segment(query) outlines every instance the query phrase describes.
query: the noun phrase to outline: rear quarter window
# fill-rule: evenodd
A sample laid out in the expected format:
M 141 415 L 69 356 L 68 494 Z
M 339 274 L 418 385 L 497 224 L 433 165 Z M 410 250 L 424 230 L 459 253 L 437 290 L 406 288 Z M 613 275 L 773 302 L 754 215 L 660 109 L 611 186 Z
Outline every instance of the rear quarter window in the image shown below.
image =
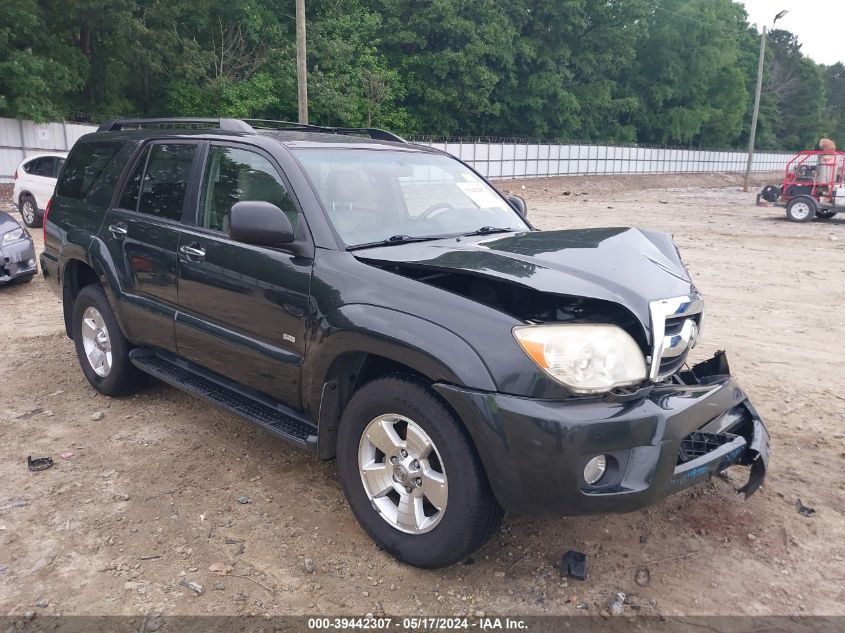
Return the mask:
M 124 140 L 94 140 L 77 142 L 69 155 L 61 172 L 56 191 L 57 196 L 76 200 L 95 207 L 105 208 L 109 205 L 113 191 L 121 173 L 123 165 L 132 149 L 127 146 L 134 145 Z

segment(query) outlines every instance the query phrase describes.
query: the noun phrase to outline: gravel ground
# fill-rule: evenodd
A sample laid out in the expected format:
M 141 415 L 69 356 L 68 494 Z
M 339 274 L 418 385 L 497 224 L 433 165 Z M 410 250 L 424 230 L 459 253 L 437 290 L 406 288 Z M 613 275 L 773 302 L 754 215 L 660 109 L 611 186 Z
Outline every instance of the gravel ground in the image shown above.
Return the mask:
M 63 330 L 60 302 L 40 278 L 27 285 L 0 289 L 0 337 L 0 611 L 7 614 L 241 614 L 599 614 L 620 591 L 628 595 L 625 614 L 844 614 L 845 400 L 840 385 L 845 329 L 840 313 L 845 301 L 845 219 L 794 225 L 785 221 L 782 209 L 754 207 L 754 193 L 742 193 L 733 177 L 732 176 L 532 180 L 501 185 L 526 197 L 532 219 L 541 229 L 633 225 L 672 232 L 708 305 L 704 337 L 694 355 L 701 358 L 725 348 L 734 371 L 768 423 L 774 445 L 770 474 L 763 489 L 746 502 L 734 492 L 744 471 L 682 493 L 648 509 L 624 515 L 547 519 L 508 516 L 500 532 L 471 559 L 445 570 L 423 571 L 400 564 L 377 549 L 358 526 L 344 501 L 332 462 L 323 462 L 208 404 L 157 382 L 130 399 L 109 399 L 95 393 L 85 381 Z M 588 581 L 561 580 L 555 564 L 568 548 L 588 553 Z M 53 455 L 57 465 L 44 473 L 29 473 L 26 456 Z M 806 518 L 795 509 L 798 498 L 816 514 Z M 41 250 L 41 230 L 33 234 Z

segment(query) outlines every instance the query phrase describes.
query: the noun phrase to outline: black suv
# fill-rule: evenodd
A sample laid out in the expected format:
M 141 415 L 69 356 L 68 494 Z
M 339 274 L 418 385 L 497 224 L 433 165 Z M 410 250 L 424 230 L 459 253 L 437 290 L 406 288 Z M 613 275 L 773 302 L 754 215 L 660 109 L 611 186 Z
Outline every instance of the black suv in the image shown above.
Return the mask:
M 768 460 L 768 434 L 745 393 L 730 375 L 724 353 L 689 368 L 685 357 L 700 333 L 705 307 L 669 235 L 629 227 L 538 232 L 527 221 L 524 200 L 504 197 L 467 165 L 445 153 L 409 143 L 384 130 L 328 128 L 266 121 L 125 119 L 108 124 L 79 140 L 69 155 L 47 214 L 41 270 L 64 300 L 64 322 L 88 381 L 104 395 L 121 395 L 138 389 L 145 373 L 218 404 L 324 459 L 336 457 L 340 479 L 355 516 L 380 546 L 413 566 L 436 567 L 456 562 L 486 542 L 505 511 L 577 514 L 629 511 L 654 502 L 736 464 L 752 466 L 746 496 L 761 485 Z

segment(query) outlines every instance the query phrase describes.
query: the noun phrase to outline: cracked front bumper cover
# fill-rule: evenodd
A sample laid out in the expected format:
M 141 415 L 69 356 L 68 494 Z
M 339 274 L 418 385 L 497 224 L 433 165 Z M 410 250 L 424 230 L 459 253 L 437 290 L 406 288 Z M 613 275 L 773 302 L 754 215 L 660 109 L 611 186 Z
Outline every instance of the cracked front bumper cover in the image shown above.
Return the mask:
M 0 285 L 37 274 L 37 266 L 35 262 L 35 249 L 31 238 L 27 238 L 0 247 Z M 32 266 L 28 263 L 32 261 Z
M 440 384 L 435 388 L 449 402 L 467 426 L 475 442 L 492 487 L 500 503 L 511 512 L 566 514 L 570 515 L 632 511 L 651 504 L 681 490 L 697 484 L 733 466 L 751 466 L 748 482 L 739 490 L 747 497 L 761 487 L 769 460 L 769 436 L 761 419 L 736 380 L 731 377 L 725 355 L 721 353 L 679 375 L 684 384 L 659 384 L 639 396 L 627 399 L 600 398 L 547 401 L 493 393 L 482 393 Z M 608 469 L 596 486 L 587 485 L 582 475 L 588 459 L 602 454 L 607 457 Z

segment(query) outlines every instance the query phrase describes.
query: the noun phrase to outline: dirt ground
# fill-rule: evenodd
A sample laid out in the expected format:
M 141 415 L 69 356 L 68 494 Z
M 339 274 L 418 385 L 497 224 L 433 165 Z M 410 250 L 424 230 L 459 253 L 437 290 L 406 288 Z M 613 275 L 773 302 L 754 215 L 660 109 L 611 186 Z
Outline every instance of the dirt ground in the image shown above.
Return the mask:
M 743 193 L 732 176 L 683 177 L 531 180 L 500 185 L 527 198 L 530 217 L 540 229 L 633 225 L 672 232 L 708 304 L 703 337 L 695 358 L 726 348 L 733 369 L 768 424 L 774 448 L 764 488 L 746 502 L 734 492 L 745 470 L 677 495 L 649 509 L 625 515 L 543 519 L 507 517 L 501 531 L 469 561 L 441 571 L 422 571 L 399 563 L 377 549 L 358 526 L 344 500 L 332 462 L 324 462 L 211 405 L 157 382 L 130 399 L 108 399 L 94 392 L 79 370 L 71 342 L 64 336 L 60 301 L 39 277 L 30 284 L 0 289 L 0 612 L 7 614 L 248 614 L 598 614 L 619 591 L 627 594 L 626 614 L 845 614 L 845 393 L 841 387 L 845 331 L 845 218 L 802 224 L 787 223 L 781 209 L 754 207 L 754 193 Z M 588 553 L 589 579 L 562 581 L 555 565 L 569 548 Z M 53 455 L 55 467 L 39 474 L 27 471 L 26 456 Z M 648 584 L 638 585 L 634 576 L 644 567 L 651 573 Z M 816 513 L 806 518 L 795 509 L 798 498 Z M 40 252 L 41 230 L 33 232 Z M 199 582 L 201 594 L 185 585 Z

